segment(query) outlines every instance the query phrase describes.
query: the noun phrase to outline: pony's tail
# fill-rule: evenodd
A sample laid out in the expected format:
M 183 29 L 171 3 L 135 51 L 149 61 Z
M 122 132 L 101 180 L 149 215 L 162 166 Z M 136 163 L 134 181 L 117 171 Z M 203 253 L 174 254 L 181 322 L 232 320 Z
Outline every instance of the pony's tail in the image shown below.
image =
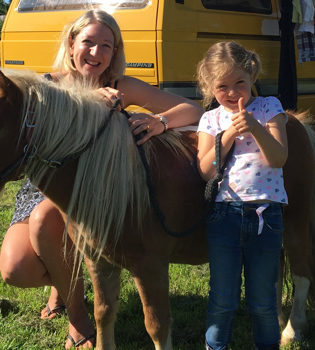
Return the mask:
M 311 284 L 309 289 L 308 300 L 309 304 L 313 309 L 315 306 L 315 197 L 314 193 L 315 189 L 315 180 L 313 186 L 313 187 L 314 188 L 309 190 L 314 192 L 311 193 L 313 193 L 311 205 L 311 209 L 309 227 L 309 236 L 311 248 L 313 259 L 313 263 L 311 271 Z M 313 122 L 312 126 L 309 126 L 309 124 L 305 125 L 305 128 L 310 138 L 312 145 L 314 157 L 315 160 L 315 123 Z
M 309 108 L 308 110 L 304 111 L 300 111 L 296 112 L 288 110 L 286 111 L 287 113 L 292 115 L 300 121 L 303 125 L 307 125 L 308 126 L 313 130 L 315 131 L 315 116 L 311 114 L 311 112 Z
M 312 198 L 310 218 L 309 227 L 309 236 L 313 260 L 312 264 L 311 275 L 311 283 L 309 288 L 308 297 L 308 301 L 309 305 L 313 308 L 315 307 L 315 197 L 313 194 Z M 302 112 L 292 113 L 304 126 L 308 134 L 310 141 L 312 145 L 314 158 L 315 160 L 315 116 L 311 114 L 310 109 Z M 314 192 L 315 188 L 310 190 Z M 314 184 L 315 187 L 315 181 Z
M 313 310 L 315 307 L 315 264 L 313 260 L 313 265 L 311 271 L 311 281 L 308 294 L 308 303 Z M 314 214 L 315 216 L 314 209 L 314 203 L 312 206 L 312 217 L 310 222 L 310 226 L 309 230 L 310 234 L 311 247 L 313 254 L 313 259 L 315 255 L 314 249 L 315 247 L 315 221 Z M 313 202 L 315 201 L 314 199 Z

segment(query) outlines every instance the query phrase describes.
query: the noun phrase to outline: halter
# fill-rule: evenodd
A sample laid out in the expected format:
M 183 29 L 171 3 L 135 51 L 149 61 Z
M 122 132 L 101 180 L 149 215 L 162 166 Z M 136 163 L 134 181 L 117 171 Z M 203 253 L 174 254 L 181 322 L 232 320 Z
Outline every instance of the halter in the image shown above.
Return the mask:
M 224 131 L 223 131 L 216 135 L 215 149 L 216 161 L 215 160 L 216 170 L 216 175 L 206 184 L 205 197 L 206 207 L 202 215 L 192 227 L 182 232 L 174 232 L 167 228 L 165 224 L 165 216 L 160 208 L 157 200 L 155 186 L 152 179 L 149 165 L 142 145 L 137 146 L 142 162 L 146 172 L 146 180 L 149 192 L 150 200 L 156 215 L 164 231 L 171 236 L 176 238 L 188 236 L 195 231 L 202 225 L 213 206 L 218 189 L 218 184 L 223 178 L 223 173 L 228 161 L 232 154 L 234 148 L 234 144 L 228 153 L 222 166 L 220 166 L 221 162 L 220 156 L 221 140 Z M 25 145 L 23 153 L 6 168 L 0 172 L 0 182 L 2 182 L 17 169 L 30 159 L 34 159 L 44 163 L 44 164 L 53 169 L 59 169 L 81 156 L 94 142 L 98 140 L 108 125 L 110 119 L 120 102 L 122 102 L 118 98 L 114 103 L 109 112 L 108 118 L 104 122 L 98 130 L 96 136 L 90 139 L 89 141 L 83 149 L 59 161 L 45 159 L 40 155 L 36 153 L 32 155 L 27 144 Z M 26 117 L 26 126 L 32 128 L 36 127 L 32 122 L 31 125 Z M 131 116 L 123 109 L 121 111 L 127 119 Z M 136 135 L 136 141 L 141 135 Z
M 121 103 L 120 99 L 117 99 L 112 106 L 109 112 L 108 118 L 106 118 L 104 122 L 97 131 L 96 136 L 91 138 L 84 148 L 77 152 L 66 157 L 59 161 L 46 159 L 39 154 L 32 154 L 29 150 L 29 146 L 27 143 L 24 147 L 23 153 L 19 156 L 6 168 L 0 172 L 0 182 L 4 181 L 16 170 L 29 160 L 36 160 L 41 162 L 53 169 L 60 169 L 69 163 L 81 156 L 94 142 L 98 140 L 108 125 L 110 119 L 117 107 Z M 27 117 L 25 119 L 26 127 L 33 128 L 37 125 L 29 122 Z M 27 111 L 27 115 L 35 113 L 31 111 Z

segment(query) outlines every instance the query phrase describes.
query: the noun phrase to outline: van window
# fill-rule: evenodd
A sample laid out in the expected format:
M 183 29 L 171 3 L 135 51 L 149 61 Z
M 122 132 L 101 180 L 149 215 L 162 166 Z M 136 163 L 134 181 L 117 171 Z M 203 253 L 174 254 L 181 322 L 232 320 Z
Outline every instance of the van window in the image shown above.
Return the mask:
M 252 0 L 248 1 L 244 0 L 201 0 L 204 7 L 208 9 L 212 9 L 232 11 L 255 13 L 272 14 L 272 9 L 271 0 Z
M 21 0 L 18 6 L 18 12 L 43 11 L 69 10 L 75 10 L 88 8 L 89 6 L 98 7 L 104 7 L 104 0 Z M 143 8 L 147 6 L 150 0 L 127 0 L 123 1 L 115 0 L 106 0 L 105 3 L 106 8 L 111 7 L 114 9 L 136 9 Z

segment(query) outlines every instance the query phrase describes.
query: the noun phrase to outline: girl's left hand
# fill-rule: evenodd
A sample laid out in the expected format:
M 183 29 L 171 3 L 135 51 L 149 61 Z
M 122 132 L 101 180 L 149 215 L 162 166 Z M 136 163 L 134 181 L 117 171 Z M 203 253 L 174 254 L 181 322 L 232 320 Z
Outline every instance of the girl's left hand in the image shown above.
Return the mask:
M 244 107 L 244 99 L 242 96 L 238 101 L 239 112 L 235 113 L 232 117 L 232 124 L 237 131 L 241 134 L 247 132 L 251 132 L 252 134 L 254 130 L 257 123 L 251 112 L 247 112 L 245 108 Z
M 147 141 L 151 136 L 158 135 L 164 132 L 164 126 L 160 119 L 157 115 L 153 115 L 144 113 L 135 113 L 128 119 L 129 125 L 130 123 L 130 128 L 133 134 L 136 135 L 140 134 L 141 132 L 145 132 L 145 134 L 138 142 L 137 140 L 137 145 L 140 145 Z

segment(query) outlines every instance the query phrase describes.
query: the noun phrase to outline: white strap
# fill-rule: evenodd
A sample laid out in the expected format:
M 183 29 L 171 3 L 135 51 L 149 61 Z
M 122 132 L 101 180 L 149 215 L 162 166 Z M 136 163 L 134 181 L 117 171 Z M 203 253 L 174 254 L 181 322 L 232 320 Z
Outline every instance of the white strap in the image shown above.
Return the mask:
M 258 216 L 259 220 L 258 235 L 261 234 L 263 228 L 264 222 L 262 214 L 265 209 L 269 206 L 269 203 L 267 203 L 260 206 L 260 207 L 256 209 L 256 212 Z

